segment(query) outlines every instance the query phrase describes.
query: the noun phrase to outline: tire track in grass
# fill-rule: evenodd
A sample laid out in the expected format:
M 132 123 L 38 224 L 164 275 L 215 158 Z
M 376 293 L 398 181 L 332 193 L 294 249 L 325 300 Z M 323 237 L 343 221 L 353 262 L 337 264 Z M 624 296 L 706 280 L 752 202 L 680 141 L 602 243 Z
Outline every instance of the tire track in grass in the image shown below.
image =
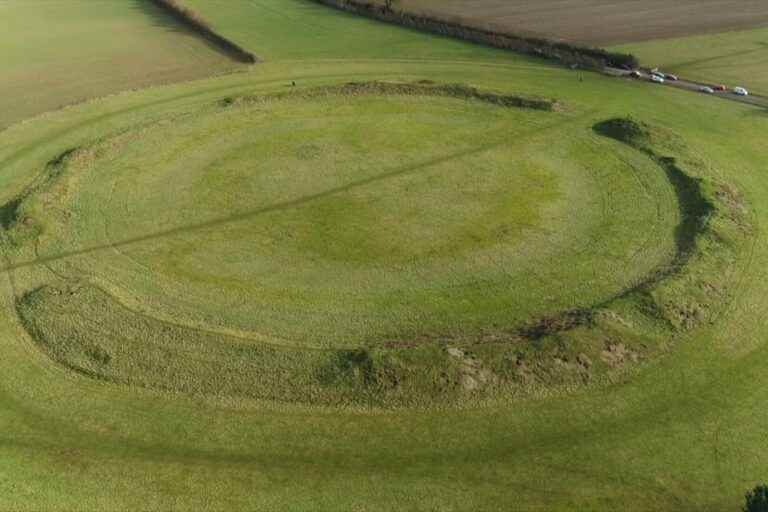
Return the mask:
M 193 224 L 159 231 L 145 235 L 115 242 L 108 242 L 86 248 L 62 252 L 55 255 L 44 256 L 35 260 L 7 265 L 3 270 L 9 272 L 16 270 L 94 253 L 99 253 L 105 250 L 115 250 L 125 256 L 121 248 L 148 241 L 214 227 L 234 222 L 249 220 L 264 214 L 295 208 L 319 199 L 330 197 L 339 193 L 370 185 L 385 180 L 392 179 L 422 171 L 442 162 L 453 160 L 462 156 L 481 153 L 493 148 L 498 144 L 489 144 L 411 165 L 398 168 L 383 174 L 360 180 L 313 194 L 275 204 L 250 211 Z M 133 312 L 161 322 L 165 321 L 146 314 L 132 310 Z M 193 328 L 204 333 L 207 329 Z M 112 293 L 107 294 L 114 298 Z M 265 340 L 253 340 L 263 342 Z
M 659 228 L 666 217 L 663 212 L 661 206 L 663 204 L 677 204 L 677 200 L 674 196 L 673 191 L 667 187 L 664 188 L 667 201 L 659 201 L 657 195 L 651 193 L 651 186 L 648 180 L 643 178 L 644 173 L 621 151 L 610 151 L 611 157 L 623 163 L 625 168 L 630 170 L 638 185 L 639 189 L 648 200 L 656 205 L 656 214 L 653 229 L 643 230 L 647 234 L 643 241 L 634 251 L 630 261 L 635 261 L 646 254 L 655 239 L 654 233 L 659 232 Z M 584 143 L 590 145 L 596 154 L 605 155 L 610 145 L 599 139 L 594 135 L 590 134 L 589 142 Z
M 481 153 L 507 144 L 501 142 L 486 145 L 436 158 L 425 162 L 392 170 L 386 173 L 300 198 L 248 212 L 178 228 L 174 228 L 135 238 L 116 242 L 106 235 L 106 243 L 93 247 L 64 252 L 57 255 L 40 257 L 36 260 L 13 264 L 10 269 L 16 269 L 41 264 L 48 264 L 52 262 L 105 250 L 111 250 L 133 261 L 121 248 L 150 240 L 208 228 L 255 217 L 262 214 L 298 207 L 315 200 L 322 199 L 363 186 L 376 183 L 384 179 L 397 178 L 428 169 L 443 162 Z M 565 122 L 550 123 L 516 141 L 510 148 L 525 144 L 530 137 L 540 135 L 553 130 L 562 130 L 564 124 L 571 124 L 591 115 L 590 111 Z M 134 313 L 141 314 L 159 321 L 169 321 L 143 313 L 131 308 Z M 246 338 L 253 341 L 265 342 L 263 339 Z M 198 331 L 205 332 L 205 328 L 193 327 Z M 111 297 L 115 298 L 114 293 L 108 293 Z M 208 331 L 212 333 L 220 334 L 215 331 Z M 225 335 L 232 334 L 225 331 Z M 504 133 L 500 130 L 497 134 Z M 250 333 L 251 336 L 258 333 Z

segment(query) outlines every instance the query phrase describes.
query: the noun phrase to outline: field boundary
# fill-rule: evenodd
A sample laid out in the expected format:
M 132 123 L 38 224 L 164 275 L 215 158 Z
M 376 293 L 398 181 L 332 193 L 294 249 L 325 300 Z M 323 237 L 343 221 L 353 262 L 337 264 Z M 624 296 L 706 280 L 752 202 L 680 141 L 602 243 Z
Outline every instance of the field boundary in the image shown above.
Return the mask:
M 590 48 L 542 38 L 532 37 L 474 27 L 457 20 L 450 20 L 437 17 L 394 10 L 387 5 L 382 6 L 362 0 L 312 0 L 317 3 L 362 16 L 435 34 L 464 40 L 483 45 L 516 52 L 560 62 L 567 65 L 577 65 L 600 70 L 605 67 L 638 66 L 638 61 L 635 55 L 609 51 L 598 48 Z
M 252 53 L 231 40 L 216 32 L 210 24 L 198 13 L 182 4 L 180 0 L 148 0 L 165 11 L 178 21 L 214 44 L 219 47 L 236 60 L 242 62 L 252 64 L 258 63 L 259 59 Z

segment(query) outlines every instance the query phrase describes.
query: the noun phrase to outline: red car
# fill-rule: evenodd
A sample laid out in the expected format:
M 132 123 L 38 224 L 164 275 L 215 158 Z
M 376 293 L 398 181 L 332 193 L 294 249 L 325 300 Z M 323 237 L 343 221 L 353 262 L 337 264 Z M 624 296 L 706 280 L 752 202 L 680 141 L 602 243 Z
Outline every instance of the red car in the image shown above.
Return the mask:
M 725 85 L 713 85 L 712 88 L 713 90 L 718 91 L 726 91 L 727 89 Z

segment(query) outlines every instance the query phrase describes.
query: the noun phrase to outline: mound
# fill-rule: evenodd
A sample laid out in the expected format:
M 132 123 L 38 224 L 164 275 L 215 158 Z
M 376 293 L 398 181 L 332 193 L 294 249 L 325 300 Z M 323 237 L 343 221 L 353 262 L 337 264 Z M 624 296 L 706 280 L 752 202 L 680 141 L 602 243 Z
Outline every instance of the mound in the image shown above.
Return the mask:
M 747 225 L 737 195 L 725 186 L 693 180 L 674 158 L 657 153 L 652 129 L 630 120 L 613 120 L 596 126 L 593 134 L 571 129 L 571 117 L 545 101 L 492 94 L 461 86 L 371 83 L 329 87 L 295 93 L 229 99 L 188 114 L 148 124 L 57 158 L 25 193 L 5 207 L 4 219 L 19 257 L 32 251 L 50 270 L 16 304 L 21 318 L 42 349 L 58 362 L 80 373 L 115 382 L 183 392 L 334 404 L 424 404 L 540 386 L 569 385 L 615 374 L 628 362 L 649 356 L 667 342 L 670 334 L 714 312 L 724 293 L 715 282 L 691 284 L 700 273 L 684 271 L 690 264 L 723 269 Z M 704 298 L 691 293 L 705 284 L 716 290 Z

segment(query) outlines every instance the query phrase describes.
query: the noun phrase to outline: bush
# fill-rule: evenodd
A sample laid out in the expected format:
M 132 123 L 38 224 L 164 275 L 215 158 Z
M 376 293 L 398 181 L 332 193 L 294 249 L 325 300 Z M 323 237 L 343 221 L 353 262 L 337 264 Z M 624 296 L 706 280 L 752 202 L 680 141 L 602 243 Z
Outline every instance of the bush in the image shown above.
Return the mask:
M 756 487 L 745 495 L 746 502 L 742 512 L 768 512 L 768 485 L 762 484 Z

